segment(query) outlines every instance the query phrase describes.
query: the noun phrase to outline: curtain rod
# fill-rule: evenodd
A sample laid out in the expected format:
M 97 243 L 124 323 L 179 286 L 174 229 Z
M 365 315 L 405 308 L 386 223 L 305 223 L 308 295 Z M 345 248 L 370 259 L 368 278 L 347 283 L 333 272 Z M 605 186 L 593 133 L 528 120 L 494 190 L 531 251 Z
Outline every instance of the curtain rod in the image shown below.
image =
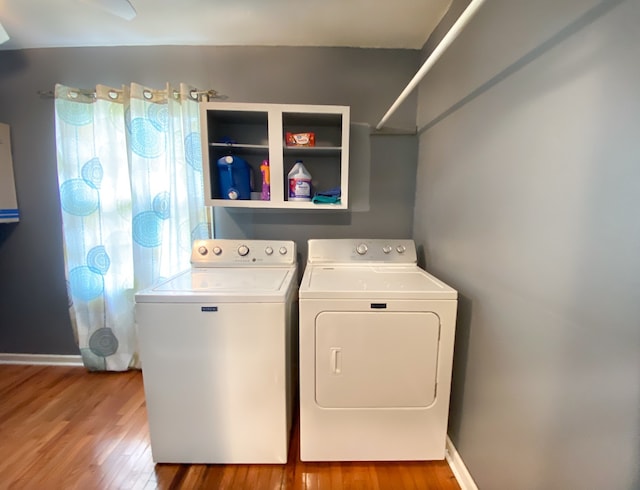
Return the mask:
M 484 2 L 486 0 L 472 0 L 467 7 L 456 21 L 421 67 L 416 74 L 379 122 L 375 129 L 380 130 L 389 118 L 404 101 L 444 52 L 453 42 Z
M 192 90 L 188 93 L 195 99 L 199 99 L 206 102 L 212 99 L 226 99 L 227 96 L 220 94 L 215 89 L 210 89 L 208 90 Z M 38 90 L 37 95 L 43 98 L 55 98 L 55 92 L 51 90 L 46 91 Z M 95 90 L 89 89 L 77 89 L 77 92 L 83 95 L 94 97 L 96 96 Z M 163 89 L 152 91 L 156 92 L 166 91 Z M 174 89 L 174 94 L 178 94 L 180 92 Z M 114 89 L 117 93 L 122 91 Z

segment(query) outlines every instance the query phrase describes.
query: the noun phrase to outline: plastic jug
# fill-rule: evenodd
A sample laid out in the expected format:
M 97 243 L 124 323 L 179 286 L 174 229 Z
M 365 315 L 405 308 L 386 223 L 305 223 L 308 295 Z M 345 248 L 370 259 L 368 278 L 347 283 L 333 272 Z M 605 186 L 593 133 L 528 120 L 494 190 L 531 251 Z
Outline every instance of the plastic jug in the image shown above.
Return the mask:
M 262 177 L 261 200 L 266 200 L 266 201 L 270 200 L 270 171 L 269 160 L 263 160 L 263 161 L 260 167 Z
M 251 172 L 251 168 L 245 160 L 239 157 L 230 155 L 219 158 L 217 162 L 221 198 L 233 200 L 240 199 L 242 200 L 251 198 L 251 181 L 250 176 Z
M 311 191 L 311 184 L 312 178 L 310 174 L 304 166 L 302 160 L 298 160 L 288 174 L 289 190 L 288 201 L 311 201 L 312 196 Z

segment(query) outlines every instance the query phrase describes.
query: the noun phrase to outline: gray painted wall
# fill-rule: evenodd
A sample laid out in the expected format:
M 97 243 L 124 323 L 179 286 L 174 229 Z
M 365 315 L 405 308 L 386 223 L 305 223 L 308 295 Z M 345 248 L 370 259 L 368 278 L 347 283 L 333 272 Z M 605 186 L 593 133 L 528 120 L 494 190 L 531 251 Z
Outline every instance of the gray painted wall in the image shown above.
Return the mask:
M 421 128 L 413 235 L 422 247 L 427 268 L 460 291 L 449 434 L 479 487 L 493 490 L 640 489 L 640 95 L 640 4 L 637 0 L 596 2 L 494 0 L 485 4 L 474 20 L 420 86 L 418 118 Z
M 77 354 L 68 315 L 63 263 L 61 228 L 56 170 L 53 100 L 37 97 L 37 90 L 52 90 L 56 82 L 89 89 L 99 83 L 118 87 L 133 81 L 161 89 L 166 82 L 184 82 L 203 88 L 213 88 L 228 96 L 229 101 L 250 102 L 350 105 L 352 121 L 375 125 L 414 73 L 419 60 L 420 51 L 330 48 L 154 47 L 68 48 L 0 52 L 0 120 L 11 125 L 15 174 L 21 221 L 16 225 L 0 225 L 0 353 Z M 218 211 L 217 234 L 221 237 L 279 238 L 297 240 L 304 258 L 306 239 L 311 237 L 388 236 L 408 237 L 411 233 L 415 169 L 417 158 L 417 138 L 413 136 L 374 136 L 370 142 L 366 136 L 357 143 L 353 173 L 358 183 L 354 197 L 358 211 L 332 213 L 244 211 L 237 213 Z M 415 131 L 416 97 L 402 106 L 390 123 L 392 127 Z
M 307 252 L 306 241 L 311 238 L 387 238 L 410 237 L 412 232 L 412 213 L 415 189 L 415 177 L 418 145 L 416 135 L 369 135 L 369 128 L 352 128 L 350 187 L 356 187 L 350 197 L 351 205 L 362 211 L 344 213 L 327 211 L 269 212 L 238 209 L 217 208 L 215 214 L 216 236 L 223 238 L 292 239 L 298 244 L 300 272 L 306 262 Z M 353 137 L 354 130 L 359 130 L 357 142 Z M 365 184 L 368 189 L 362 189 L 363 180 L 368 180 Z M 370 160 L 370 168 L 364 168 Z

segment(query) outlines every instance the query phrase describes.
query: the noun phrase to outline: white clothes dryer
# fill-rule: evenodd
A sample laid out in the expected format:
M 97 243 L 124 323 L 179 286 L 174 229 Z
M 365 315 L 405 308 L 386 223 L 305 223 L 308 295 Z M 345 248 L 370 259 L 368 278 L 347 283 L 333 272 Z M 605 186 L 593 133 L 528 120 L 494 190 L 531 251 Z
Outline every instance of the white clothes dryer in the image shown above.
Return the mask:
M 136 316 L 153 460 L 162 463 L 287 463 L 292 414 L 292 341 L 297 323 L 296 243 L 289 241 L 196 240 L 192 253 L 192 268 L 136 295 Z
M 334 239 L 309 241 L 307 264 L 299 291 L 300 313 L 300 455 L 302 461 L 344 461 L 433 460 L 444 459 L 447 427 L 457 303 L 457 292 L 417 266 L 416 248 L 413 240 L 367 240 Z

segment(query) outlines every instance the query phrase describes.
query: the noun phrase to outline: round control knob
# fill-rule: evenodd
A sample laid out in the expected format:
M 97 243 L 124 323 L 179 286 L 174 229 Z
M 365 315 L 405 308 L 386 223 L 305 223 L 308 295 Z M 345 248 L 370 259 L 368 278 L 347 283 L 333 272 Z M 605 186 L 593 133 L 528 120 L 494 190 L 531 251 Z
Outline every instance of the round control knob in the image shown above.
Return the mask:
M 265 250 L 266 255 L 270 255 L 269 256 L 273 254 L 273 248 L 269 246 L 268 245 L 265 249 Z
M 217 246 L 212 249 L 213 253 L 217 256 L 221 254 L 222 253 L 222 249 L 218 246 Z
M 287 248 L 283 246 L 284 247 L 280 247 L 279 252 L 282 255 L 286 255 L 287 253 Z
M 383 247 L 383 251 L 385 254 L 389 254 L 392 250 L 392 247 L 387 245 Z
M 201 246 L 198 248 L 198 252 L 203 256 L 207 254 L 208 252 L 207 248 L 205 246 Z
M 405 252 L 406 251 L 406 247 L 402 245 L 400 245 L 396 247 L 397 252 L 401 254 Z
M 361 243 L 356 248 L 356 252 L 360 255 L 365 255 L 368 249 L 367 245 L 363 243 Z
M 242 245 L 238 247 L 237 251 L 240 256 L 245 256 L 249 253 L 249 249 L 246 245 Z

